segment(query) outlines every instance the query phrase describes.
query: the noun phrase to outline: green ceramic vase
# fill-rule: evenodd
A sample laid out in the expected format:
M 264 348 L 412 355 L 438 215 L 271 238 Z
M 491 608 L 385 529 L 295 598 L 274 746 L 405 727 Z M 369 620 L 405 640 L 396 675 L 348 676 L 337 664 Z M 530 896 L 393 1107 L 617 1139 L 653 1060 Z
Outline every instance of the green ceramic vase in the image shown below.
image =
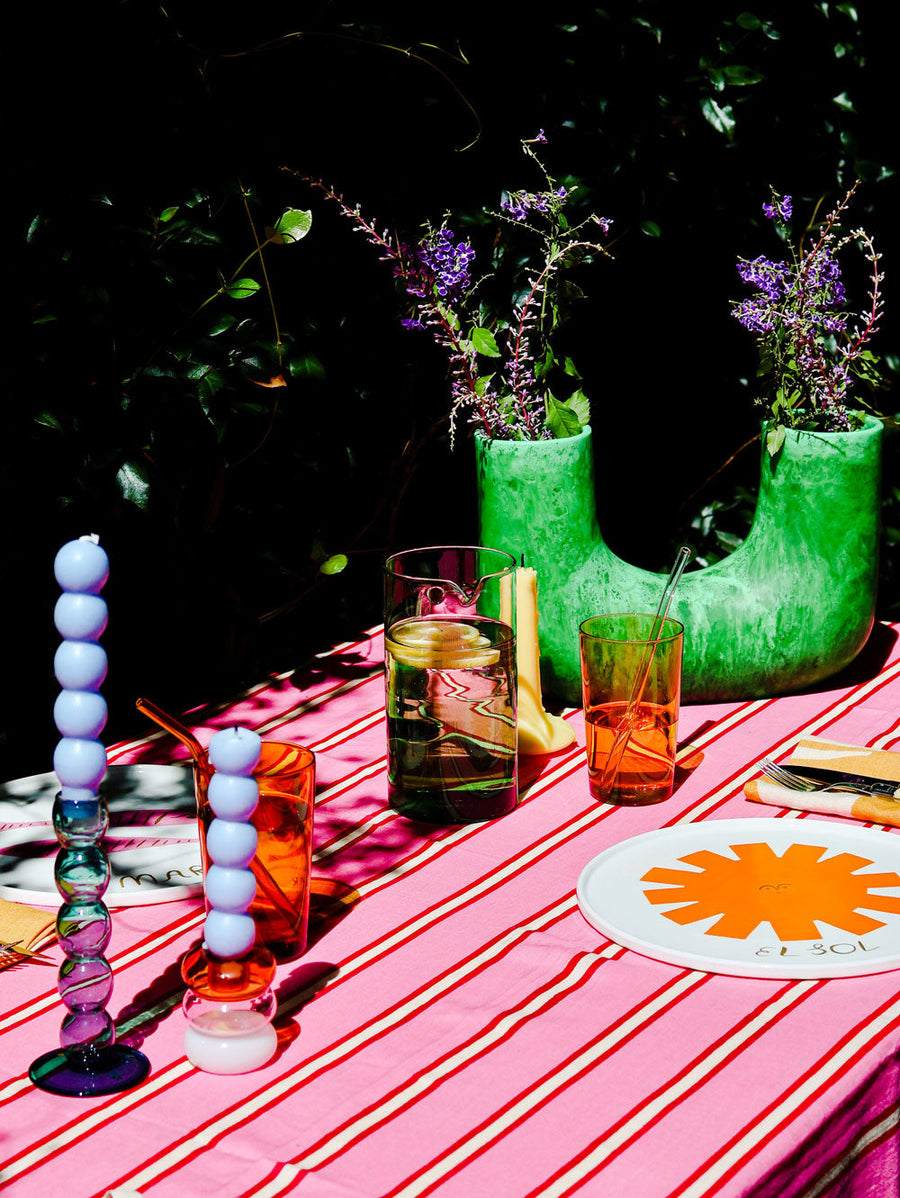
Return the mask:
M 848 433 L 788 432 L 782 449 L 774 460 L 762 449 L 759 496 L 752 528 L 744 543 L 723 561 L 683 576 L 668 614 L 684 624 L 683 700 L 712 701 L 767 697 L 807 687 L 836 673 L 858 654 L 873 627 L 878 564 L 882 424 L 868 416 L 862 429 Z M 618 611 L 654 612 L 666 578 L 621 561 L 605 544 L 596 517 L 591 429 L 587 427 L 576 437 L 535 442 L 475 439 L 481 544 L 511 552 L 538 571 L 542 684 L 546 692 L 574 705 L 581 703 L 578 628 L 589 616 Z

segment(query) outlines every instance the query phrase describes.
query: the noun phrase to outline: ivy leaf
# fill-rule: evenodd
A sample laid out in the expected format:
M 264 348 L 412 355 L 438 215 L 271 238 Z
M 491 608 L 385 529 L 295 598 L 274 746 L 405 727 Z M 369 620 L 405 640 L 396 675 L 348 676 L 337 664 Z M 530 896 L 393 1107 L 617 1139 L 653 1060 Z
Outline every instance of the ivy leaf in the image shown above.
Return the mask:
M 492 357 L 501 357 L 501 352 L 492 333 L 488 328 L 474 328 L 471 335 L 471 342 L 477 352 L 485 356 Z
M 272 230 L 267 230 L 267 236 L 272 244 L 291 244 L 304 238 L 310 230 L 312 222 L 311 212 L 297 209 L 289 208 L 279 218 Z
M 717 132 L 722 133 L 731 138 L 735 125 L 735 121 L 733 111 L 730 105 L 721 106 L 711 97 L 707 97 L 702 101 L 701 110 L 705 118 Z
M 116 480 L 120 493 L 124 499 L 134 504 L 142 510 L 146 510 L 149 503 L 150 485 L 145 464 L 136 460 L 128 460 L 119 469 L 116 476 Z
M 248 277 L 244 277 L 233 281 L 225 286 L 223 290 L 230 297 L 234 299 L 242 299 L 247 298 L 252 295 L 260 289 L 260 285 L 254 280 Z
M 51 411 L 43 411 L 35 417 L 36 422 L 45 427 L 61 432 L 63 431 L 63 426 L 57 417 Z
M 209 330 L 209 336 L 214 337 L 229 329 L 235 324 L 237 319 L 233 313 L 229 312 L 222 312 L 213 323 Z
M 344 554 L 335 554 L 323 561 L 319 567 L 319 573 L 329 576 L 337 574 L 343 571 L 346 567 L 348 563 L 348 557 Z
M 311 352 L 300 357 L 292 358 L 289 364 L 291 377 L 323 380 L 326 376 L 325 367 L 319 358 Z
M 588 424 L 590 419 L 590 400 L 581 388 L 579 388 L 571 394 L 565 405 L 574 413 L 582 426 Z
M 770 457 L 775 457 L 783 445 L 785 438 L 785 426 L 777 424 L 767 430 L 766 439 L 766 445 L 767 451 Z
M 225 383 L 222 377 L 216 370 L 210 370 L 198 381 L 197 392 L 198 400 L 203 411 L 209 418 L 212 400 Z
M 549 392 L 546 397 L 546 414 L 547 424 L 554 436 L 559 439 L 578 435 L 582 430 L 582 424 L 574 410 L 565 404 L 555 399 Z
M 731 65 L 723 68 L 723 75 L 726 82 L 734 86 L 749 86 L 762 81 L 765 77 L 762 72 L 751 67 L 740 65 Z

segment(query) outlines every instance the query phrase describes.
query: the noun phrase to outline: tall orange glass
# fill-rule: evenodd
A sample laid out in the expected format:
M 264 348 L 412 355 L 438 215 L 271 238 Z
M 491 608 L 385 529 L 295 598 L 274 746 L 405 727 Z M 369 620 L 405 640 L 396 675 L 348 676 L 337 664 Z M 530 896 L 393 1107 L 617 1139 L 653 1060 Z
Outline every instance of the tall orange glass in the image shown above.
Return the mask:
M 596 799 L 623 805 L 642 805 L 662 801 L 672 794 L 680 697 L 683 626 L 675 620 L 656 621 L 652 614 L 620 613 L 597 616 L 585 621 L 580 628 L 581 668 L 590 791 Z
M 257 879 L 257 893 L 250 910 L 256 925 L 256 940 L 270 949 L 276 958 L 282 961 L 296 958 L 305 950 L 308 924 L 315 782 L 315 756 L 308 748 L 284 742 L 263 740 L 260 761 L 252 773 L 259 786 L 259 803 L 251 819 L 258 835 L 257 855 L 252 867 Z M 208 783 L 214 772 L 211 766 L 204 771 L 194 765 L 194 779 L 199 821 L 204 877 L 208 867 L 206 832 L 213 818 L 208 799 Z

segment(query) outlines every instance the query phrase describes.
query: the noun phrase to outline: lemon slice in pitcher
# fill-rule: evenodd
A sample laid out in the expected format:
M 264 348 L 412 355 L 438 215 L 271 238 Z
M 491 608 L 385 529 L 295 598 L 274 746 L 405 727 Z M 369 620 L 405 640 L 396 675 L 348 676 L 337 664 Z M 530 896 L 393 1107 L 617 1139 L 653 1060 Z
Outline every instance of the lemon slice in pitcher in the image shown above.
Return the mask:
M 482 634 L 471 624 L 447 620 L 410 620 L 394 625 L 387 634 L 387 648 L 393 660 L 402 665 L 431 669 L 482 668 L 496 664 L 500 657 L 499 650 L 493 648 L 490 639 Z

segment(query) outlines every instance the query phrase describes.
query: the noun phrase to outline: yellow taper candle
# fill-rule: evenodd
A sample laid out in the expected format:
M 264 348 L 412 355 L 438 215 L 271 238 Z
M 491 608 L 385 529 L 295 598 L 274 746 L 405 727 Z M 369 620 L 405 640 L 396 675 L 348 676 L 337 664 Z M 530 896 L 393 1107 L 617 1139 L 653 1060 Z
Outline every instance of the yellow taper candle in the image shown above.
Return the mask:
M 576 741 L 574 729 L 560 717 L 546 712 L 543 707 L 540 680 L 537 591 L 537 574 L 533 568 L 521 567 L 516 570 L 516 618 L 518 697 L 518 752 L 522 755 L 537 755 L 555 752 L 567 747 Z M 501 620 L 509 623 L 510 591 L 508 579 L 501 579 Z

